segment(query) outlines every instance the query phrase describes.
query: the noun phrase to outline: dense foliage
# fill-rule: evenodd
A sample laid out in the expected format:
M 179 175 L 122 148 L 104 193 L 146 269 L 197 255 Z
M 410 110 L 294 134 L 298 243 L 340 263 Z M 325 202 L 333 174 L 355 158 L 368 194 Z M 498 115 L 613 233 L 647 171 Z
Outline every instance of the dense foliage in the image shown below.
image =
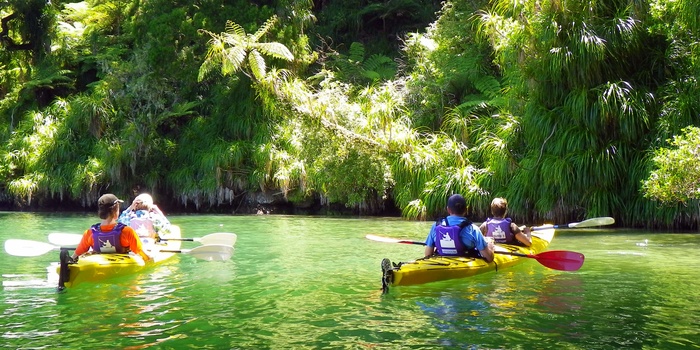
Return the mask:
M 21 206 L 68 202 L 89 207 L 102 192 L 111 191 L 126 196 L 149 190 L 164 204 L 206 210 L 249 210 L 286 202 L 297 208 L 342 205 L 362 214 L 380 214 L 397 206 L 406 217 L 427 219 L 442 213 L 447 196 L 458 191 L 467 197 L 474 220 L 488 217 L 488 204 L 495 195 L 509 198 L 512 216 L 521 222 L 564 222 L 595 216 L 612 216 L 627 226 L 696 228 L 700 219 L 697 177 L 699 139 L 693 126 L 700 126 L 700 45 L 700 4 L 692 0 L 666 1 L 446 1 L 440 9 L 436 1 L 230 1 L 224 4 L 187 0 L 88 0 L 83 2 L 10 0 L 0 11 L 0 115 L 0 155 L 0 197 Z

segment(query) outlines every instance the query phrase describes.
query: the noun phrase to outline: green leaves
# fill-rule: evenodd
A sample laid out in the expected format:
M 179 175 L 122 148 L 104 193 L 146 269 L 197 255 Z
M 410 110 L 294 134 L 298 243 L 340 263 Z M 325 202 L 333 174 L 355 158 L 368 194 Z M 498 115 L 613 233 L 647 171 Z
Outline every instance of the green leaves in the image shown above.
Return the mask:
M 688 127 L 682 130 L 682 134 L 674 137 L 670 142 L 670 148 L 663 147 L 656 150 L 652 161 L 653 169 L 647 179 L 643 181 L 643 190 L 646 197 L 655 199 L 667 204 L 700 200 L 700 127 Z
M 280 43 L 274 42 L 259 42 L 262 37 L 267 34 L 277 20 L 276 15 L 269 19 L 253 34 L 247 34 L 241 26 L 231 21 L 227 22 L 225 32 L 218 34 L 202 29 L 199 31 L 211 37 L 208 43 L 209 49 L 206 57 L 199 70 L 198 81 L 202 81 L 208 73 L 220 66 L 222 76 L 233 75 L 242 70 L 257 80 L 264 80 L 267 73 L 267 67 L 263 55 L 292 62 L 294 57 L 287 47 Z

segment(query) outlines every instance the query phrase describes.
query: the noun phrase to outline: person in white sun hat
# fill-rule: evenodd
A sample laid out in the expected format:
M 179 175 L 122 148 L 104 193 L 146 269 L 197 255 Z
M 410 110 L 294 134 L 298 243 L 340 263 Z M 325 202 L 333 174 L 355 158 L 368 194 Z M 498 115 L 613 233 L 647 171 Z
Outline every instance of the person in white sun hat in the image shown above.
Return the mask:
M 129 207 L 124 210 L 119 217 L 118 222 L 122 223 L 131 227 L 138 233 L 144 243 L 153 243 L 157 241 L 159 237 L 167 235 L 170 231 L 170 223 L 158 206 L 154 204 L 153 198 L 148 193 L 142 193 L 135 198 Z

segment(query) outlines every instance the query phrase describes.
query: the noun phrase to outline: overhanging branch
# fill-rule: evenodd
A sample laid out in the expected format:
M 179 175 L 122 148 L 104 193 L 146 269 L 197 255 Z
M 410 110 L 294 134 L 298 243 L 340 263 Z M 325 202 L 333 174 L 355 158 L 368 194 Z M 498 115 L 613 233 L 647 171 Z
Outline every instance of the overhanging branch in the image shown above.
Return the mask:
M 9 15 L 0 19 L 0 42 L 4 45 L 6 49 L 10 51 L 31 50 L 32 48 L 32 42 L 17 44 L 9 35 L 9 22 L 17 17 L 17 13 L 13 13 Z

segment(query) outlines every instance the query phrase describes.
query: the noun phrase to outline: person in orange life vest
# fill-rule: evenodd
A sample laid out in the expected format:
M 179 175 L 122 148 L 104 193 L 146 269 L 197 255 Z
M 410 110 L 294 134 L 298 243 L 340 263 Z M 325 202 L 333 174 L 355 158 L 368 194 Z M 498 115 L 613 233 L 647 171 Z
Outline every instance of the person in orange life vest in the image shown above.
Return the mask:
M 479 256 L 488 262 L 494 261 L 494 246 L 492 241 L 487 241 L 480 230 L 465 217 L 466 213 L 466 202 L 462 195 L 456 194 L 449 197 L 447 204 L 447 211 L 449 215 L 443 219 L 441 219 L 432 226 L 425 243 L 425 258 L 435 254 L 445 256 Z
M 143 250 L 141 241 L 135 231 L 130 227 L 117 223 L 117 219 L 122 201 L 112 194 L 103 194 L 98 201 L 98 216 L 103 220 L 87 229 L 83 235 L 81 240 L 72 256 L 74 260 L 92 248 L 93 252 L 98 253 L 124 253 L 131 251 L 141 256 L 146 261 L 151 259 Z
M 488 218 L 480 227 L 481 232 L 487 237 L 493 237 L 496 243 L 507 244 L 516 244 L 528 247 L 531 245 L 531 231 L 528 226 L 523 230 L 509 218 L 505 218 L 507 211 L 507 200 L 503 198 L 494 198 L 490 207 L 493 218 Z

